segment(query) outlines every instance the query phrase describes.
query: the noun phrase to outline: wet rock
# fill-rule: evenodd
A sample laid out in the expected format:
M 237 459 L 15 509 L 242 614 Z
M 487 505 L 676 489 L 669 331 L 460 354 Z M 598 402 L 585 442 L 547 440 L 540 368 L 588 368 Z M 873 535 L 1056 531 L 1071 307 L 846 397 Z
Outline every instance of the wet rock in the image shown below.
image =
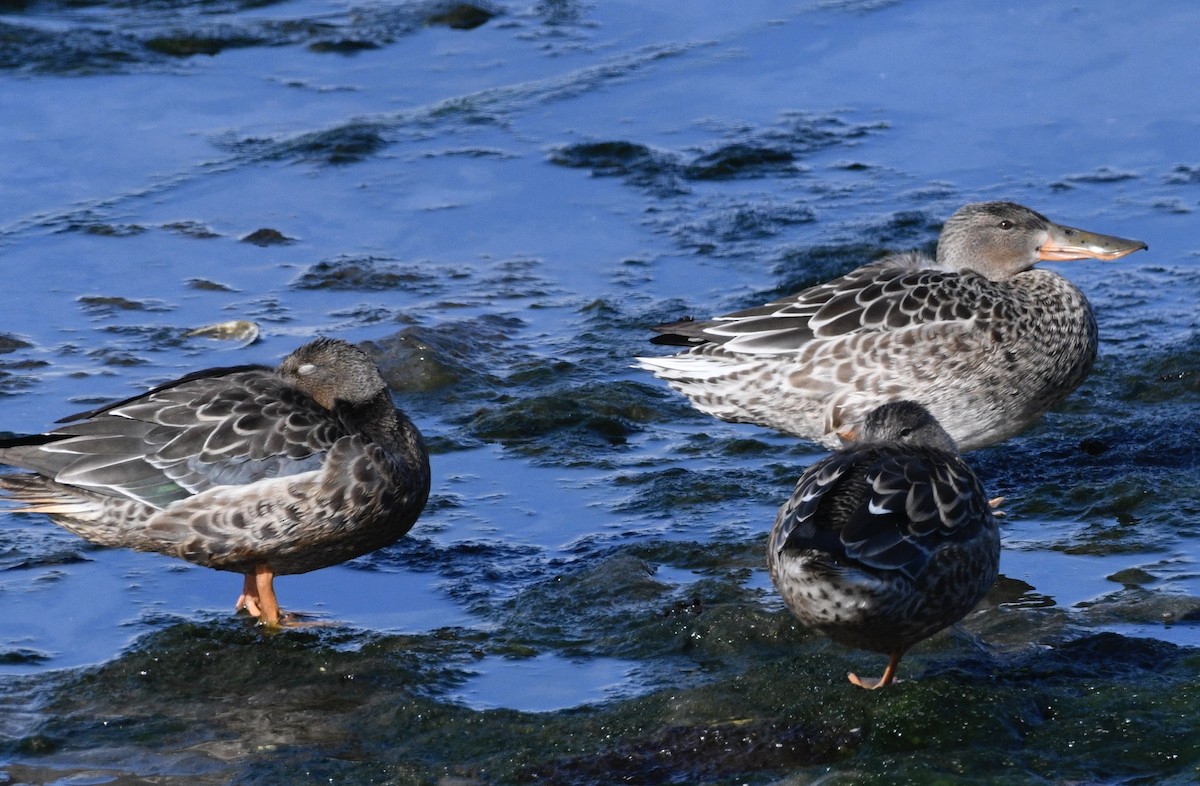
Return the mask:
M 308 45 L 308 49 L 313 52 L 323 53 L 350 54 L 379 48 L 379 44 L 371 41 L 344 39 L 338 39 L 314 42 Z
M 469 779 L 486 772 L 488 783 L 610 784 L 615 782 L 707 784 L 829 778 L 862 784 L 922 782 L 1024 783 L 1031 772 L 1087 775 L 1100 769 L 1134 782 L 1188 776 L 1200 758 L 1197 740 L 1200 694 L 1193 679 L 1200 657 L 1184 648 L 1107 634 L 995 657 L 966 654 L 948 638 L 936 654 L 914 653 L 915 677 L 879 693 L 854 689 L 843 676 L 861 657 L 787 623 L 787 612 L 747 614 L 751 607 L 714 600 L 709 586 L 678 596 L 635 555 L 616 553 L 579 570 L 569 568 L 493 611 L 477 607 L 496 624 L 485 631 L 447 630 L 418 635 L 371 634 L 343 628 L 292 630 L 269 636 L 237 621 L 167 624 L 109 664 L 73 673 L 44 675 L 33 684 L 44 720 L 0 742 L 0 751 L 25 757 L 102 750 L 127 760 L 152 753 L 172 756 L 172 771 L 226 776 L 224 780 L 282 782 L 316 772 L 339 781 L 433 782 L 444 774 Z M 662 662 L 662 641 L 676 641 L 668 652 L 671 686 L 640 696 L 554 712 L 474 711 L 438 697 L 462 683 L 463 668 L 483 654 L 535 654 L 559 643 L 575 656 L 596 643 L 596 633 L 620 632 L 604 645 Z M 697 542 L 694 555 L 716 566 L 735 556 Z M 664 557 L 679 545 L 662 540 L 651 551 Z M 689 604 L 681 613 L 663 615 L 674 599 Z M 479 543 L 478 567 L 488 562 L 487 547 Z M 194 761 L 195 751 L 221 752 Z
M 548 570 L 544 552 L 532 546 L 495 540 L 473 540 L 444 546 L 411 534 L 397 544 L 360 559 L 373 569 L 385 568 L 427 572 L 441 577 L 447 594 L 475 614 L 486 615 L 495 613 L 497 605 L 507 600 L 511 594 Z M 461 510 L 461 500 L 435 494 L 426 509 Z M 529 641 L 522 633 L 508 638 L 498 637 L 494 640 L 506 647 L 513 641 Z M 537 654 L 535 650 L 522 655 Z
M 429 392 L 452 386 L 473 373 L 469 367 L 472 350 L 470 342 L 445 331 L 435 331 L 413 326 L 389 338 L 371 342 L 369 349 L 390 388 L 398 393 Z
M 299 161 L 331 166 L 351 164 L 366 160 L 384 149 L 389 143 L 385 136 L 388 127 L 382 122 L 349 121 L 333 127 L 292 136 L 268 137 L 243 137 L 228 135 L 217 140 L 217 144 L 245 158 L 273 161 Z
M 199 221 L 179 221 L 169 223 L 163 225 L 163 228 L 185 236 L 200 239 L 210 239 L 219 237 L 221 235 Z
M 682 153 L 658 151 L 639 143 L 621 140 L 585 143 L 562 147 L 551 154 L 550 161 L 561 166 L 590 168 L 596 176 L 623 176 L 632 185 L 650 189 L 658 195 L 686 193 L 679 181 L 705 181 L 767 177 L 788 177 L 805 170 L 798 160 L 804 155 L 836 145 L 847 145 L 886 126 L 879 124 L 855 124 L 834 116 L 797 114 L 782 118 L 778 124 L 762 129 L 745 129 L 729 136 L 735 137 L 687 160 Z
M 1200 183 L 1200 166 L 1182 164 L 1178 164 L 1164 177 L 1164 181 L 1169 184 L 1180 185 L 1184 185 Z
M 691 469 L 684 467 L 671 467 L 660 470 L 648 470 L 619 477 L 614 481 L 618 487 L 633 486 L 636 492 L 617 504 L 616 509 L 623 512 L 665 515 L 678 515 L 692 508 L 704 508 L 746 498 L 749 492 L 746 484 L 754 481 L 754 473 Z M 774 489 L 768 499 L 776 499 L 781 489 Z
M 347 123 L 331 129 L 304 134 L 297 138 L 287 140 L 271 151 L 271 158 L 282 159 L 294 158 L 329 165 L 344 165 L 360 162 L 377 154 L 388 145 L 382 125 L 360 121 Z
M 190 13 L 180 3 L 105 5 L 105 13 L 59 14 L 60 23 L 52 30 L 7 21 L 0 23 L 0 68 L 58 74 L 106 73 L 171 67 L 171 62 L 200 55 L 213 56 L 230 49 L 260 46 L 307 46 L 310 51 L 348 54 L 386 46 L 431 24 L 464 30 L 479 27 L 497 14 L 487 4 L 459 3 L 418 3 L 356 6 L 314 18 L 310 16 L 239 16 L 236 12 L 261 7 L 261 2 L 244 3 L 230 2 L 207 3 Z M 22 0 L 12 0 L 20 9 Z M 220 24 L 211 20 L 220 15 Z
M 627 175 L 663 158 L 646 145 L 617 140 L 600 142 L 582 143 L 561 147 L 552 152 L 549 158 L 550 163 L 572 168 L 589 168 L 597 176 L 614 175 Z
M 656 579 L 653 568 L 643 560 L 629 554 L 615 554 L 590 563 L 556 571 L 552 577 L 529 587 L 508 603 L 505 627 L 509 632 L 537 633 L 537 638 L 555 642 L 556 646 L 599 654 L 610 654 L 621 649 L 619 642 L 628 644 L 634 630 L 641 624 L 654 621 L 655 616 L 647 606 L 647 601 L 656 601 L 671 591 L 671 587 Z
M 415 286 L 441 288 L 436 279 L 436 271 L 427 271 L 415 266 L 403 266 L 390 259 L 371 256 L 344 256 L 311 265 L 290 284 L 293 288 L 302 290 L 317 289 L 379 291 L 402 288 L 411 289 Z
M 833 114 L 790 112 L 784 114 L 776 124 L 755 132 L 755 136 L 769 142 L 784 145 L 796 154 L 807 154 L 837 146 L 852 147 L 859 141 L 889 128 L 888 122 L 858 122 Z
M 117 296 L 90 295 L 78 297 L 77 301 L 85 311 L 93 315 L 106 314 L 111 314 L 122 311 L 162 312 L 169 311 L 173 308 L 158 299 L 146 299 L 138 300 Z
M 632 186 L 647 188 L 660 195 L 683 193 L 683 189 L 679 184 L 681 173 L 680 157 L 675 154 L 655 150 L 645 145 L 621 140 L 577 144 L 562 147 L 552 152 L 548 161 L 559 166 L 590 169 L 593 175 L 598 177 L 613 176 L 625 178 Z
M 121 31 L 102 29 L 86 25 L 74 26 L 66 30 L 42 30 L 34 27 L 0 22 L 0 69 L 30 71 L 49 74 L 80 75 L 118 71 L 161 57 L 147 51 L 136 37 Z
M 1150 626 L 1163 626 L 1184 623 L 1195 616 L 1200 606 L 1200 599 L 1156 590 L 1153 586 L 1159 581 L 1154 575 L 1144 570 L 1133 568 L 1112 575 L 1108 578 L 1124 585 L 1122 589 L 1081 605 L 1089 624 L 1095 628 L 1101 628 L 1115 624 Z
M 635 740 L 595 755 L 555 761 L 522 770 L 517 775 L 518 782 L 557 785 L 636 783 L 650 786 L 688 782 L 717 782 L 741 773 L 768 771 L 783 771 L 835 761 L 842 758 L 844 750 L 861 744 L 862 731 L 832 732 L 818 728 L 807 728 L 802 723 L 770 723 L 745 721 L 701 726 L 674 726 L 648 738 Z
M 590 447 L 624 445 L 630 435 L 640 429 L 640 425 L 653 417 L 653 410 L 647 406 L 639 386 L 625 381 L 605 384 L 562 388 L 539 395 L 503 399 L 476 413 L 469 425 L 470 432 L 479 439 L 502 442 L 535 456 L 557 447 L 569 450 L 575 456 Z
M 33 345 L 11 334 L 5 333 L 0 333 L 0 354 L 7 354 L 22 349 L 30 348 Z
M 25 648 L 9 649 L 0 646 L 0 665 L 17 666 L 45 663 L 52 659 L 52 655 L 39 651 Z
M 242 237 L 239 241 L 263 247 L 278 245 L 286 245 L 295 242 L 295 240 L 272 228 L 260 228 L 249 234 Z
M 251 34 L 244 26 L 229 26 L 208 29 L 195 27 L 188 29 L 150 37 L 144 41 L 145 47 L 153 52 L 177 58 L 184 58 L 199 55 L 215 55 L 227 49 L 252 47 L 268 43 L 264 38 Z
M 1056 605 L 1053 599 L 1037 591 L 1035 587 L 1027 582 L 1020 579 L 1015 579 L 1001 574 L 998 578 L 997 584 L 989 594 L 987 602 L 1004 604 L 1029 608 L 1048 607 Z
M 1185 201 L 1180 199 L 1166 198 L 1152 200 L 1151 206 L 1154 210 L 1174 215 L 1190 215 L 1193 211 L 1193 207 Z
M 19 356 L 17 358 L 0 361 L 0 395 L 11 395 L 38 385 L 40 372 L 50 366 L 49 361 Z
M 187 280 L 187 284 L 190 288 L 201 291 L 220 292 L 233 292 L 237 291 L 232 287 L 222 283 L 202 278 L 192 278 Z
M 435 26 L 443 26 L 459 30 L 471 30 L 483 25 L 495 16 L 495 12 L 483 7 L 467 3 L 456 3 L 432 13 L 427 18 L 427 24 Z
M 67 227 L 67 231 L 80 231 L 90 235 L 109 237 L 130 237 L 146 233 L 146 228 L 139 225 L 131 224 L 92 223 L 71 224 Z
M 1065 180 L 1071 183 L 1082 183 L 1099 184 L 1120 182 L 1137 178 L 1137 173 L 1118 169 L 1108 166 L 1100 166 L 1095 171 L 1066 176 Z
M 502 378 L 503 372 L 523 354 L 523 348 L 513 344 L 512 336 L 524 326 L 523 321 L 512 316 L 486 315 L 470 320 L 445 322 L 434 326 L 410 326 L 396 334 L 365 343 L 363 347 L 375 360 L 392 390 L 398 393 L 441 393 L 440 404 L 448 407 L 452 417 L 467 418 L 477 411 L 480 403 L 494 397 L 511 383 Z M 418 407 L 428 396 L 416 396 L 407 403 L 407 408 Z
M 720 180 L 750 177 L 780 176 L 795 172 L 795 156 L 790 150 L 773 147 L 741 143 L 734 143 L 719 148 L 696 159 L 682 170 L 683 177 L 694 180 Z
M 1127 587 L 1136 587 L 1152 583 L 1156 580 L 1154 576 L 1143 569 L 1137 568 L 1129 568 L 1107 576 L 1107 580 L 1123 584 Z
M 1054 679 L 1109 678 L 1168 668 L 1184 655 L 1184 649 L 1167 642 L 1143 638 L 1133 638 L 1110 632 L 1102 632 L 1072 640 L 1048 650 L 1030 652 L 1005 671 L 1026 680 L 1034 676 L 1041 680 Z

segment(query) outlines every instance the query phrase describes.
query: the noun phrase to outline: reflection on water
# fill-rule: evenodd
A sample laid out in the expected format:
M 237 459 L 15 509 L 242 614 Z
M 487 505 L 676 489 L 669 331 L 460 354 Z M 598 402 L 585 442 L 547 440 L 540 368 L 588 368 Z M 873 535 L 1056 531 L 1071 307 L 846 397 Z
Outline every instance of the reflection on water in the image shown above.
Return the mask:
M 637 683 L 632 677 L 637 663 L 610 658 L 570 659 L 547 653 L 526 659 L 484 658 L 476 664 L 478 670 L 455 692 L 446 697 L 461 702 L 470 708 L 478 710 L 504 707 L 525 712 L 545 712 L 601 702 L 620 696 L 636 693 Z
M 1049 3 L 1018 9 L 914 0 L 752 4 L 506 3 L 43 3 L 9 3 L 0 14 L 0 303 L 0 430 L 40 431 L 61 416 L 202 367 L 275 361 L 317 332 L 364 342 L 433 446 L 434 487 L 428 512 L 406 540 L 354 564 L 279 580 L 282 603 L 323 624 L 270 637 L 230 613 L 240 580 L 155 556 L 93 549 L 36 517 L 0 514 L 0 779 L 15 782 L 235 782 L 560 783 L 891 782 L 939 777 L 978 782 L 1153 782 L 1193 780 L 1200 764 L 1197 670 L 1200 365 L 1194 214 L 1200 201 L 1194 32 L 1200 11 L 1187 4 Z M 977 198 L 1015 198 L 1064 222 L 1149 241 L 1151 252 L 1116 262 L 1059 266 L 1093 301 L 1101 328 L 1101 358 L 1086 384 L 1029 433 L 969 457 L 991 493 L 1005 496 L 1003 581 L 974 615 L 906 656 L 911 680 L 886 696 L 847 691 L 844 672 L 877 669 L 876 656 L 844 650 L 797 626 L 764 574 L 764 534 L 801 471 L 821 450 L 759 429 L 713 422 L 631 365 L 654 323 L 752 306 L 852 268 L 882 251 L 927 246 L 955 207 Z

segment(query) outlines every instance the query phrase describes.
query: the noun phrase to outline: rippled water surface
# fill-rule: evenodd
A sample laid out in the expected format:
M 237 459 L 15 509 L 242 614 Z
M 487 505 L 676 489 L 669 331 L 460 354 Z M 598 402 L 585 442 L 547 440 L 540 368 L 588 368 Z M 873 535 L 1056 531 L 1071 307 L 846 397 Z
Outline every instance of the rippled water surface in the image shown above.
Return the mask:
M 659 4 L 238 2 L 0 1 L 0 431 L 26 432 L 197 368 L 276 360 L 316 333 L 364 342 L 433 446 L 434 494 L 417 528 L 397 545 L 339 567 L 278 581 L 282 602 L 317 624 L 268 636 L 231 613 L 240 579 L 151 555 L 93 548 L 36 516 L 0 512 L 0 783 L 1190 783 L 1200 779 L 1200 434 L 1200 335 L 1197 331 L 1200 71 L 1194 48 L 1200 8 L 1174 2 L 1001 3 L 901 0 Z M 1147 241 L 1151 249 L 1116 262 L 1060 266 L 1094 303 L 1102 331 L 1101 357 L 1087 383 L 1029 433 L 969 457 L 991 492 L 1007 496 L 1001 582 L 976 614 L 905 658 L 905 684 L 874 694 L 848 687 L 847 670 L 879 671 L 879 657 L 834 646 L 792 621 L 765 577 L 764 533 L 817 446 L 709 419 L 632 365 L 654 323 L 755 305 L 856 266 L 881 251 L 928 246 L 955 207 L 976 199 L 1016 199 L 1068 224 Z M 258 337 L 190 335 L 190 330 L 237 319 L 257 326 Z

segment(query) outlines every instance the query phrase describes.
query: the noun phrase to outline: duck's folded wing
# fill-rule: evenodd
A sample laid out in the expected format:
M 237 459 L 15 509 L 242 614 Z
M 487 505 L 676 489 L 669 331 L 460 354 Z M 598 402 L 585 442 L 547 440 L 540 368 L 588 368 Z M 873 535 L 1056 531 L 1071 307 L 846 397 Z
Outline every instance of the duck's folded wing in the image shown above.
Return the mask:
M 64 485 L 86 488 L 99 493 L 129 497 L 160 509 L 175 501 L 216 486 L 248 484 L 263 479 L 294 474 L 318 468 L 328 448 L 346 431 L 336 417 L 305 395 L 285 385 L 271 371 L 254 369 L 217 377 L 191 377 L 139 397 L 91 413 L 48 434 L 24 439 L 24 444 L 0 447 L 0 461 L 38 472 Z
M 983 490 L 974 474 L 958 459 L 939 455 L 899 454 L 886 458 L 868 476 L 870 491 L 866 501 L 846 521 L 841 537 L 848 557 L 872 568 L 899 571 L 914 579 L 922 571 L 935 551 L 948 542 L 963 542 L 977 535 L 990 515 Z
M 824 552 L 836 558 L 844 557 L 844 549 L 838 529 L 823 524 L 817 513 L 822 504 L 829 505 L 836 487 L 854 466 L 855 460 L 845 454 L 834 454 L 813 465 L 802 475 L 790 499 L 780 508 L 771 538 L 771 548 L 778 552 L 783 550 Z
M 891 332 L 943 324 L 949 331 L 957 330 L 979 313 L 980 304 L 987 304 L 992 283 L 974 273 L 955 273 L 890 265 L 870 265 L 782 300 L 719 317 L 711 321 L 692 323 L 678 332 L 693 345 L 705 342 L 720 344 L 724 350 L 735 353 L 761 355 L 797 353 L 816 340 L 834 342 L 857 334 Z

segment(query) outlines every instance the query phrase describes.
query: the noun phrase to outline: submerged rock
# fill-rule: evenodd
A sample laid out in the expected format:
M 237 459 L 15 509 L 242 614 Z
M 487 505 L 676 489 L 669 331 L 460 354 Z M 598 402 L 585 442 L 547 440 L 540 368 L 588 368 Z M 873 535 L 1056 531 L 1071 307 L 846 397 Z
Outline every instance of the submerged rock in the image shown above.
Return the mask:
M 241 238 L 241 242 L 245 242 L 262 247 L 266 247 L 276 245 L 286 245 L 295 242 L 292 238 L 286 236 L 277 230 L 270 228 L 260 228 Z
M 433 12 L 426 19 L 428 25 L 443 26 L 459 30 L 469 30 L 474 29 L 488 22 L 495 16 L 495 12 L 486 8 L 476 5 L 467 3 L 455 3 Z

